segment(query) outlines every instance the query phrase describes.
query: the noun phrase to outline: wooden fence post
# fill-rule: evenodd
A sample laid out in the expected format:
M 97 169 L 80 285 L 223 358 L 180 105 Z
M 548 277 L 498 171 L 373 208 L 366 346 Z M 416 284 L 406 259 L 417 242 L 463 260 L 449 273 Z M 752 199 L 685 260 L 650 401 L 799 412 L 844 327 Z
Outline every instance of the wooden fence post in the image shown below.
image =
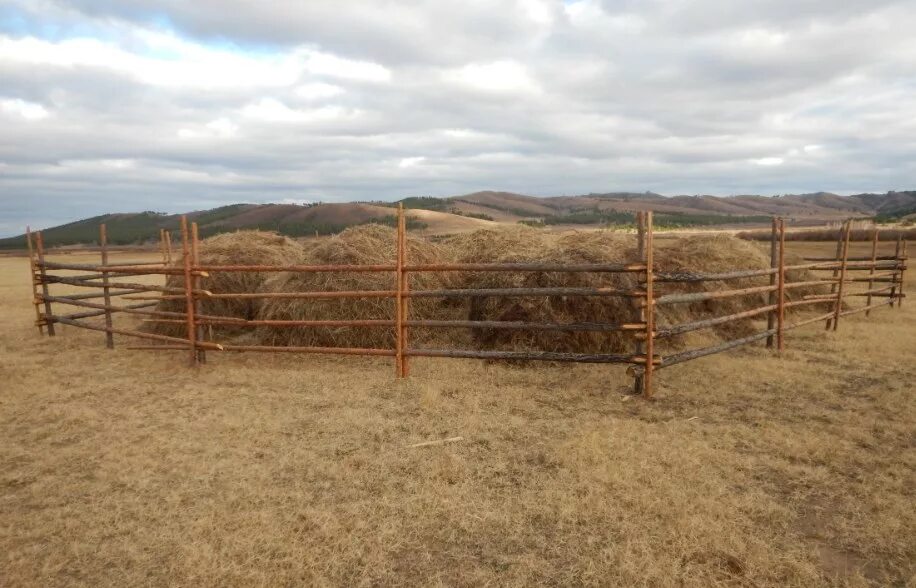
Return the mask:
M 164 233 L 166 246 L 166 263 L 171 265 L 173 257 L 172 252 L 172 248 L 171 231 L 165 229 Z
M 840 274 L 837 292 L 837 296 L 834 313 L 833 326 L 835 332 L 838 328 L 838 324 L 842 309 L 843 297 L 847 271 L 847 266 L 848 250 L 851 228 L 851 221 L 846 222 L 842 250 L 842 258 L 840 270 Z
M 106 346 L 109 350 L 114 348 L 113 334 L 111 330 L 113 327 L 112 318 L 112 314 L 110 309 L 111 303 L 108 272 L 103 270 L 103 276 L 102 280 L 103 286 L 103 294 L 104 304 L 106 308 L 105 312 L 106 338 Z M 105 223 L 99 225 L 100 237 L 100 242 L 101 262 L 103 266 L 108 265 L 107 230 Z
M 36 267 L 32 236 L 30 227 L 26 227 L 26 236 L 28 249 L 30 270 L 30 278 L 32 286 L 33 296 L 33 305 L 36 317 L 36 325 L 39 331 L 40 335 L 44 336 L 44 330 L 41 312 L 39 307 L 41 303 L 38 292 L 39 279 L 36 276 L 37 267 Z
M 777 279 L 778 288 L 777 297 L 777 351 L 784 351 L 784 329 L 785 307 L 785 281 L 786 277 L 785 273 L 785 220 L 780 217 L 779 224 L 778 272 Z
M 644 211 L 636 211 L 637 247 L 637 256 L 640 261 L 643 261 L 645 252 L 645 232 Z M 642 373 L 638 373 L 634 380 L 634 394 L 641 394 L 643 391 L 643 386 L 644 378 Z M 641 339 L 637 339 L 635 345 L 634 356 L 641 356 L 645 351 L 645 345 Z M 638 299 L 641 304 L 638 313 L 640 322 L 645 322 L 645 297 Z
M 876 272 L 876 262 L 879 238 L 879 230 L 876 225 L 874 229 L 872 241 L 871 262 L 872 266 L 869 273 L 869 278 L 873 277 Z M 870 307 L 872 302 L 872 295 L 868 294 L 866 298 L 866 307 Z M 868 283 L 868 291 L 870 292 L 873 288 L 873 280 L 870 279 Z M 870 309 L 865 311 L 865 317 L 870 316 Z
M 45 263 L 43 236 L 41 230 L 35 234 L 36 242 L 37 257 L 39 264 L 39 271 L 42 288 L 42 292 L 44 299 L 45 314 L 44 318 L 49 336 L 56 336 L 51 305 L 50 301 L 46 298 L 49 296 L 49 287 L 46 278 L 46 270 L 43 264 Z
M 396 246 L 396 272 L 395 323 L 396 378 L 404 378 L 404 320 L 405 322 L 403 299 L 404 301 L 403 280 L 404 256 L 402 238 L 403 203 L 399 203 L 397 215 Z
M 897 299 L 897 304 L 898 308 L 902 307 L 905 273 L 905 269 L 900 269 L 900 282 Z M 907 241 L 904 237 L 902 241 L 902 254 L 901 258 L 902 262 L 902 268 L 907 266 Z
M 653 212 L 645 211 L 645 242 L 644 261 L 646 266 L 645 299 L 645 320 L 646 326 L 645 354 L 646 360 L 643 381 L 643 396 L 647 399 L 651 398 L 652 392 L 654 365 L 655 312 L 654 289 Z
M 842 251 L 843 237 L 844 236 L 845 222 L 840 229 L 835 252 L 835 262 L 839 264 Z M 825 330 L 830 330 L 832 325 L 832 316 L 825 321 Z M 832 295 L 836 293 L 837 287 L 837 283 L 832 283 L 830 289 L 830 294 Z M 834 280 L 838 279 L 840 268 L 835 268 L 832 275 Z
M 184 274 L 184 284 L 186 309 L 187 334 L 189 347 L 189 365 L 193 367 L 197 365 L 196 328 L 194 311 L 195 301 L 193 287 L 191 264 L 191 256 L 188 225 L 186 216 L 182 215 L 181 220 L 181 231 Z
M 162 257 L 163 264 L 167 264 L 169 260 L 168 260 L 166 251 L 165 236 L 165 229 L 160 228 L 159 233 L 159 250 Z
M 193 222 L 191 226 L 191 248 L 192 266 L 195 268 L 200 265 L 199 256 L 199 230 L 197 222 Z M 206 350 L 200 347 L 197 351 L 197 360 L 202 364 L 206 364 Z M 196 331 L 196 341 L 203 341 L 204 337 L 204 328 L 202 324 L 198 324 Z M 200 275 L 195 271 L 193 278 L 193 290 L 200 290 Z M 195 302 L 194 311 L 195 317 L 200 315 L 200 299 L 195 296 Z
M 402 318 L 402 346 L 403 360 L 402 365 L 403 377 L 409 377 L 410 373 L 410 358 L 408 354 L 409 342 L 409 334 L 407 324 L 409 319 L 410 297 L 406 295 L 410 291 L 409 280 L 409 272 L 407 271 L 408 259 L 407 220 L 406 213 L 401 213 L 401 239 L 402 263 L 401 282 L 400 289 L 403 294 L 401 302 L 402 308 L 401 314 Z
M 777 269 L 779 265 L 779 259 L 777 247 L 778 245 L 778 221 L 776 217 L 772 217 L 770 251 L 771 255 L 770 264 L 771 269 Z M 767 316 L 767 330 L 773 330 L 776 326 L 778 310 L 774 310 L 769 312 Z M 777 305 L 777 292 L 771 291 L 769 295 L 769 305 L 773 306 Z M 770 287 L 777 286 L 778 278 L 776 273 L 770 274 Z M 766 347 L 771 349 L 774 345 L 774 336 L 770 335 L 766 341 Z

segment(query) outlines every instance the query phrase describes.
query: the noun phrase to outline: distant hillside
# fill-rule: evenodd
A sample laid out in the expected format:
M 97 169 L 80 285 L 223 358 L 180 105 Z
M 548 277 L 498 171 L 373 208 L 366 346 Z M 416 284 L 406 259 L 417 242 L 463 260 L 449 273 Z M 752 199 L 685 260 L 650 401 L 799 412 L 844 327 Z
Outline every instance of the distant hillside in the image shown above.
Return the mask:
M 748 225 L 766 223 L 771 216 L 780 215 L 797 222 L 817 223 L 854 217 L 892 219 L 916 214 L 916 191 L 840 196 L 828 193 L 819 193 L 770 197 L 751 195 L 720 197 L 708 195 L 666 197 L 655 193 L 602 193 L 570 196 L 536 197 L 506 192 L 485 191 L 448 198 L 410 197 L 401 201 L 409 211 L 408 228 L 437 234 L 465 231 L 501 223 L 565 226 L 624 224 L 632 222 L 634 210 L 656 211 L 658 226 Z M 237 204 L 188 213 L 189 218 L 198 223 L 202 236 L 241 229 L 273 230 L 294 237 L 336 233 L 350 226 L 368 223 L 394 224 L 396 202 L 355 202 L 308 205 L 278 204 Z M 103 215 L 45 229 L 43 233 L 47 247 L 97 243 L 99 223 L 106 223 L 110 242 L 118 246 L 155 241 L 162 227 L 178 233 L 180 216 L 149 211 Z M 24 247 L 24 235 L 0 240 L 0 249 L 20 249 Z

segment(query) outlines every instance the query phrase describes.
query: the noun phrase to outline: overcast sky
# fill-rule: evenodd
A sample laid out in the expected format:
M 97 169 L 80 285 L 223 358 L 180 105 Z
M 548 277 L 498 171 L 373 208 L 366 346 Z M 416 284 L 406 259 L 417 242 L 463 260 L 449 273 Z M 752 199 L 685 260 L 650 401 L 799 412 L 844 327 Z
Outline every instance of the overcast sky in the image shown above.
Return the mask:
M 452 195 L 490 188 L 544 195 L 630 190 L 680 194 L 780 193 L 825 190 L 844 193 L 916 188 L 916 4 L 911 0 L 441 0 L 411 1 L 73 0 L 0 0 L 0 236 L 22 232 L 24 225 L 45 226 L 101 213 L 139 210 L 184 211 L 227 203 L 400 198 L 409 195 Z

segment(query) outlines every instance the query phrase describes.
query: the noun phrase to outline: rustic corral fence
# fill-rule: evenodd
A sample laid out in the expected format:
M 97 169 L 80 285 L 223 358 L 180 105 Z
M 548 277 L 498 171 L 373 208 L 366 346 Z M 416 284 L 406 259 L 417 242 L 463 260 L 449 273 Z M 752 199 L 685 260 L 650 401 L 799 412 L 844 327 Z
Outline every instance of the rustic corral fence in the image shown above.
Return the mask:
M 395 261 L 384 265 L 210 265 L 199 262 L 197 225 L 181 219 L 181 264 L 173 264 L 170 232 L 160 231 L 161 261 L 110 264 L 105 225 L 100 225 L 100 264 L 48 262 L 41 232 L 27 234 L 38 332 L 54 336 L 56 323 L 105 332 L 107 347 L 114 348 L 113 334 L 144 339 L 155 343 L 128 347 L 132 349 L 185 350 L 191 366 L 206 362 L 206 351 L 314 353 L 394 357 L 397 378 L 408 377 L 411 357 L 431 357 L 627 364 L 637 392 L 650 398 L 653 388 L 653 373 L 660 369 L 765 339 L 768 347 L 783 350 L 787 331 L 821 321 L 835 331 L 843 316 L 902 303 L 907 241 L 897 238 L 894 255 L 878 256 L 879 230 L 874 229 L 869 257 L 849 257 L 851 222 L 844 223 L 834 258 L 804 258 L 804 264 L 785 265 L 785 220 L 773 218 L 771 236 L 771 263 L 768 269 L 736 270 L 719 273 L 663 272 L 656 268 L 652 211 L 637 214 L 637 259 L 631 263 L 597 264 L 515 263 L 412 264 L 407 258 L 406 220 L 403 208 L 398 208 Z M 501 297 L 626 297 L 640 309 L 638 321 L 613 323 L 593 322 L 585 315 L 578 322 L 558 323 L 507 321 L 408 319 L 410 300 L 421 297 L 468 298 L 478 296 Z M 410 345 L 411 327 L 454 329 L 512 329 L 554 331 L 622 332 L 632 337 L 632 354 L 415 348 Z M 355 320 L 254 320 L 200 313 L 201 300 L 248 298 L 323 299 L 358 298 L 389 298 L 394 305 L 395 319 Z M 628 289 L 597 287 L 525 287 L 470 289 L 411 290 L 409 275 L 424 272 L 470 272 L 587 272 L 639 274 L 638 287 Z M 393 275 L 391 290 L 262 292 L 214 292 L 200 288 L 200 279 L 221 272 L 387 272 Z M 206 327 L 215 325 L 282 328 L 367 327 L 394 329 L 394 348 L 323 347 L 240 345 L 209 340 Z M 740 338 L 662 357 L 655 351 L 658 340 L 763 315 L 767 317 L 767 330 Z M 672 325 L 656 326 L 656 309 L 664 305 L 687 304 L 764 293 L 768 295 L 768 304 L 736 313 Z M 140 315 L 147 321 L 173 323 L 187 327 L 185 338 L 113 327 L 114 314 Z M 666 284 L 726 281 L 769 276 L 769 285 L 689 293 L 665 293 Z M 833 306 L 827 313 L 787 324 L 785 317 L 786 308 L 817 304 Z M 786 293 L 789 289 L 830 285 L 831 293 L 804 296 L 801 300 L 787 301 Z M 818 280 L 787 282 L 787 272 L 794 270 L 831 272 Z M 56 284 L 93 289 L 85 294 L 52 295 L 49 289 Z M 165 285 L 124 282 L 123 277 L 153 275 L 166 277 Z M 183 301 L 185 312 L 154 309 L 163 300 Z M 54 314 L 52 304 L 80 307 L 86 310 L 70 314 Z M 844 300 L 863 296 L 865 305 L 844 308 Z M 77 275 L 51 275 L 56 270 L 91 272 Z M 113 299 L 142 300 L 138 303 L 115 305 Z M 88 323 L 84 319 L 104 317 L 104 326 Z M 854 285 L 867 285 L 866 290 L 852 290 Z

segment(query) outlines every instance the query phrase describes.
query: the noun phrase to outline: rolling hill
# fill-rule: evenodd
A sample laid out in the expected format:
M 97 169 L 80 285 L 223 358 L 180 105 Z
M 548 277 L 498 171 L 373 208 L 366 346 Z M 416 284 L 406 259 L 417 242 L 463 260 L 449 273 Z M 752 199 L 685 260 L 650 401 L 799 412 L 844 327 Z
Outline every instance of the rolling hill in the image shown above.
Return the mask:
M 853 217 L 866 218 L 872 217 L 901 218 L 916 213 L 916 191 L 909 191 L 843 196 L 824 192 L 769 197 L 754 195 L 719 197 L 708 195 L 666 197 L 658 194 L 622 192 L 550 197 L 537 197 L 507 192 L 484 191 L 452 197 L 410 197 L 401 201 L 409 211 L 408 228 L 434 234 L 461 232 L 503 223 L 529 222 L 551 225 L 597 225 L 628 222 L 633 211 L 650 209 L 657 212 L 659 224 L 674 226 L 732 225 L 765 223 L 773 215 L 783 216 L 798 224 L 815 224 Z M 283 204 L 236 204 L 188 213 L 189 218 L 198 223 L 202 236 L 243 229 L 273 230 L 293 237 L 332 234 L 351 226 L 369 223 L 394 224 L 396 202 L 352 202 L 309 205 Z M 154 241 L 162 228 L 178 232 L 180 216 L 147 211 L 138 213 L 117 213 L 98 216 L 46 229 L 42 232 L 48 247 L 97 243 L 99 223 L 106 223 L 110 242 L 116 245 L 138 244 Z M 0 240 L 0 249 L 21 249 L 24 245 L 24 235 Z

